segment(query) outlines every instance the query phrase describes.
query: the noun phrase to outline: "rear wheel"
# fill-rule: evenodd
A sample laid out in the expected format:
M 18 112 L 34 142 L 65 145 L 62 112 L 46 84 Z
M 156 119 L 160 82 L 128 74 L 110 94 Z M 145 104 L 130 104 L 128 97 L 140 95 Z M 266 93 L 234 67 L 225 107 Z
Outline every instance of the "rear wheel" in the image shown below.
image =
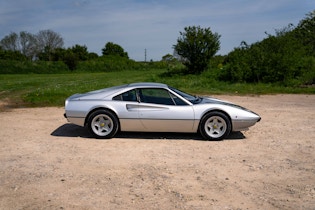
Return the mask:
M 90 132 L 97 138 L 112 138 L 117 132 L 119 128 L 119 125 L 117 117 L 111 112 L 106 110 L 97 110 L 90 115 L 88 119 L 88 127 Z
M 224 114 L 220 112 L 211 112 L 207 114 L 206 114 L 201 120 L 199 128 L 199 131 L 203 137 L 204 138 L 208 140 L 220 140 L 226 138 L 229 134 L 231 130 L 231 123 L 228 117 Z

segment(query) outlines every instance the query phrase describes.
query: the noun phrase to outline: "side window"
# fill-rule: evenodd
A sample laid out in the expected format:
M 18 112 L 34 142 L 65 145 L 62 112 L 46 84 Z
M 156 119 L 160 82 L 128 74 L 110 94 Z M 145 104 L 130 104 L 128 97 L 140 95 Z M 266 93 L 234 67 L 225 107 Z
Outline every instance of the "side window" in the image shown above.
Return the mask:
M 124 101 L 135 101 L 135 102 L 137 101 L 136 92 L 135 90 L 130 90 L 130 91 L 120 94 L 114 97 L 113 96 L 113 100 Z
M 174 101 L 173 100 L 168 91 L 164 89 L 154 88 L 146 88 L 139 90 L 139 91 L 141 102 L 148 103 L 160 104 L 169 105 L 175 105 Z

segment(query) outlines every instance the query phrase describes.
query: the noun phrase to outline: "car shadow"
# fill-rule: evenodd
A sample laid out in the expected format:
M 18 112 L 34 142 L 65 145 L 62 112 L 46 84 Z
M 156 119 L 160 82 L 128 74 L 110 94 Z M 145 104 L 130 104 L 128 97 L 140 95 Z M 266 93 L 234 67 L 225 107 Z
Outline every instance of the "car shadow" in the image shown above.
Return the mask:
M 93 138 L 87 129 L 83 127 L 77 125 L 71 124 L 65 124 L 55 129 L 51 134 L 52 136 L 61 137 L 76 137 L 89 138 Z
M 204 141 L 204 139 L 199 134 L 195 133 L 169 133 L 149 132 L 120 132 L 116 134 L 114 138 L 133 139 L 149 139 L 154 140 L 158 139 L 173 140 L 193 140 Z M 94 138 L 89 132 L 87 129 L 77 125 L 71 124 L 65 124 L 55 129 L 51 134 L 52 136 L 59 137 L 75 137 L 90 138 Z M 224 140 L 240 140 L 245 139 L 245 137 L 242 132 L 233 132 Z

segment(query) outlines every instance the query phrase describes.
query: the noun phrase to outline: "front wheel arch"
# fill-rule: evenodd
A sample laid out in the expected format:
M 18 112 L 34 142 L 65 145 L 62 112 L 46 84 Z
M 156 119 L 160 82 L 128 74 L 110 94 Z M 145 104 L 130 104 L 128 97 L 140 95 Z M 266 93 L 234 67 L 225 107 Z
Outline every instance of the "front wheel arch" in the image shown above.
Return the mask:
M 220 110 L 213 110 L 204 114 L 200 121 L 198 128 L 198 132 L 201 134 L 204 139 L 209 140 L 221 140 L 225 138 L 229 135 L 232 130 L 232 122 L 230 116 L 226 113 Z

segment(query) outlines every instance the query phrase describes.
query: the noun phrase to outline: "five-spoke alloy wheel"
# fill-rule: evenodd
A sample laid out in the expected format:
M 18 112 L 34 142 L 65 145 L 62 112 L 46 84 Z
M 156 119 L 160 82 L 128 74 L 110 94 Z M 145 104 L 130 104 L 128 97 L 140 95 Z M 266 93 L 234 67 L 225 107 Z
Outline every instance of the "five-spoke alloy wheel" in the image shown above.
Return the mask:
M 95 137 L 100 138 L 112 138 L 117 132 L 119 128 L 119 125 L 117 117 L 111 112 L 106 110 L 97 110 L 90 115 L 87 122 L 88 127 L 90 131 Z
M 210 112 L 205 115 L 201 120 L 199 128 L 199 131 L 203 138 L 210 140 L 220 140 L 228 136 L 231 130 L 231 123 L 228 117 L 224 114 L 220 112 Z

